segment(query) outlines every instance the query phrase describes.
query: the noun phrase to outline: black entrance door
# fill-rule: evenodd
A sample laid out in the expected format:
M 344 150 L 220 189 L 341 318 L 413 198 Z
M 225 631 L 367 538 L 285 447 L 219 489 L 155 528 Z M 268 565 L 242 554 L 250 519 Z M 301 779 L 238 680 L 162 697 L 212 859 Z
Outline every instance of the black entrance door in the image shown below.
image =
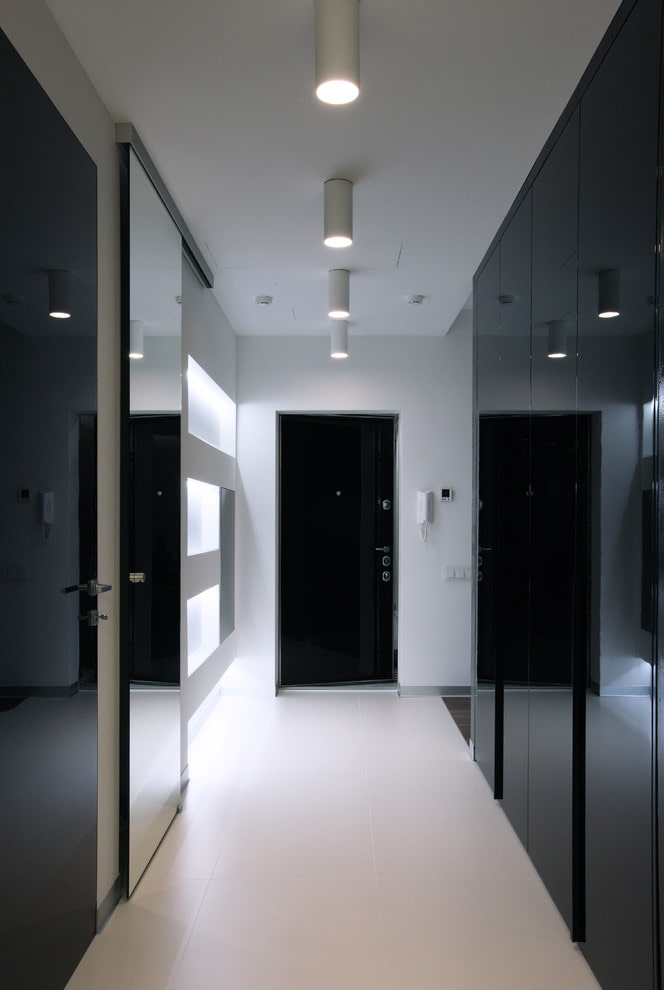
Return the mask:
M 0 982 L 6 990 L 62 990 L 93 936 L 96 918 L 97 744 L 96 625 L 105 600 L 97 595 L 96 548 L 95 434 L 97 385 L 96 214 L 96 167 L 4 36 L 0 33 L 0 126 L 4 143 L 0 160 L 0 212 L 3 228 L 0 252 L 0 459 L 2 466 L 2 511 L 0 515 L 0 790 L 2 805 L 0 831 Z
M 393 504 L 394 470 L 394 419 L 385 417 L 283 415 L 280 422 L 281 464 L 280 515 L 280 681 L 283 686 L 392 681 L 396 675 L 393 652 L 394 549 Z

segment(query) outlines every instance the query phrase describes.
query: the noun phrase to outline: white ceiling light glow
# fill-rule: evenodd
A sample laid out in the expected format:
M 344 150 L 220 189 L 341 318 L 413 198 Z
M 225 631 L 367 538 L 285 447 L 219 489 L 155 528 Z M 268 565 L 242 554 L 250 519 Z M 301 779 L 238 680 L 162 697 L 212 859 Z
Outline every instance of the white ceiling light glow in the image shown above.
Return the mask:
M 359 94 L 359 0 L 315 0 L 316 76 L 316 94 L 319 100 L 328 104 L 341 105 L 354 101 Z
M 144 357 L 144 329 L 143 322 L 138 320 L 130 320 L 130 332 L 129 357 L 133 359 L 140 359 Z
M 70 289 L 70 272 L 66 270 L 49 270 L 48 274 L 49 282 L 49 316 L 58 319 L 67 319 L 71 317 Z
M 351 246 L 353 238 L 353 227 L 352 204 L 353 184 L 349 180 L 341 178 L 327 180 L 324 184 L 324 244 L 329 247 L 339 248 Z
M 598 316 L 601 318 L 614 318 L 620 315 L 620 270 L 604 270 L 599 272 L 598 279 Z
M 341 359 L 348 357 L 348 323 L 344 320 L 338 320 L 331 326 L 331 347 L 330 354 L 332 358 Z
M 563 320 L 555 320 L 548 323 L 548 341 L 547 356 L 552 359 L 560 359 L 567 357 L 567 335 L 566 322 Z
M 348 270 L 342 269 L 329 270 L 329 305 L 328 316 L 333 319 L 347 320 L 350 315 L 349 300 L 349 288 L 350 274 Z

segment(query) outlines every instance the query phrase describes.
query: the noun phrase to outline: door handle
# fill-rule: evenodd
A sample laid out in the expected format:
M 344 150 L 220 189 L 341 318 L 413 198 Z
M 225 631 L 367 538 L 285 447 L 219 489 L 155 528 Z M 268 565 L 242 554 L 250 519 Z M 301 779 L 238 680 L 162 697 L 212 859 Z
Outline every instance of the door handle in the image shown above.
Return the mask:
M 108 591 L 112 590 L 112 585 L 100 583 L 96 578 L 91 578 L 87 583 L 63 587 L 61 590 L 63 594 L 71 593 L 76 591 L 85 592 L 90 596 L 95 596 Z
M 386 546 L 375 547 L 374 549 L 379 552 L 384 553 L 389 553 L 391 549 L 392 548 L 388 545 L 384 545 Z

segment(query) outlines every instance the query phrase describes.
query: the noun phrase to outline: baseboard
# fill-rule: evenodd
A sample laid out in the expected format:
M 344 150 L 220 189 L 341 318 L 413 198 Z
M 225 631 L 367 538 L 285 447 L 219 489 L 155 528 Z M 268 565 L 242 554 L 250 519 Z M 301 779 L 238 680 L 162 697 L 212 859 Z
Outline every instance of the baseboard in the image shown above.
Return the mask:
M 590 690 L 596 695 L 603 697 L 650 697 L 652 690 L 650 685 L 607 685 L 603 686 L 594 681 L 590 681 Z
M 120 875 L 118 873 L 110 889 L 97 909 L 96 914 L 96 928 L 97 934 L 101 932 L 112 914 L 115 908 L 122 898 L 122 884 Z
M 423 686 L 417 685 L 411 686 L 399 684 L 398 689 L 399 695 L 403 697 L 434 696 L 444 696 L 448 697 L 455 696 L 470 696 L 471 692 L 470 686 L 461 685 L 431 686 Z

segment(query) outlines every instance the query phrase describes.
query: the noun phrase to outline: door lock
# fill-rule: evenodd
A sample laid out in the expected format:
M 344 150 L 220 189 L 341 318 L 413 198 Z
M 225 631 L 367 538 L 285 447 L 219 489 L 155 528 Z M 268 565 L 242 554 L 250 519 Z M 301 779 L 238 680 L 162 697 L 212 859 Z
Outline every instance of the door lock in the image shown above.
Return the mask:
M 94 610 L 90 610 L 85 614 L 79 614 L 78 617 L 80 621 L 84 621 L 89 627 L 97 627 L 99 620 L 108 620 L 108 615 L 99 613 L 95 608 Z
M 382 573 L 382 578 L 383 582 L 389 582 L 391 579 L 391 572 L 388 570 L 384 570 Z
M 391 564 L 391 557 L 388 555 L 384 555 L 382 559 L 382 564 L 385 568 Z

